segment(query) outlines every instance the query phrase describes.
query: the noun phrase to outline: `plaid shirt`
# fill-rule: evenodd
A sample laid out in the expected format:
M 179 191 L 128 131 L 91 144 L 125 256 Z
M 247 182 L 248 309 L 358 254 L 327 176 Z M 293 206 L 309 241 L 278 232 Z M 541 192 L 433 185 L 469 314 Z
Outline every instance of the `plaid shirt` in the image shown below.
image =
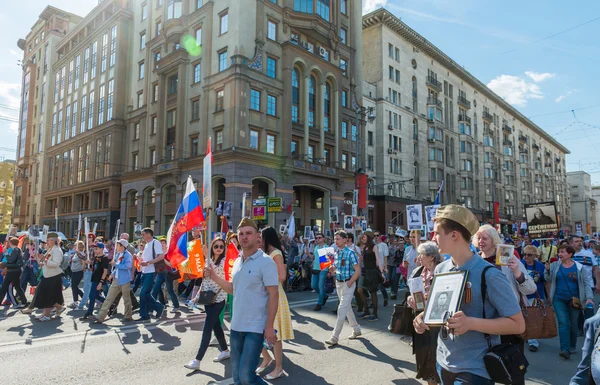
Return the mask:
M 345 281 L 351 278 L 354 273 L 354 265 L 358 265 L 358 258 L 355 252 L 346 246 L 342 250 L 337 252 L 334 259 L 334 265 L 336 269 L 336 280 L 341 281 Z

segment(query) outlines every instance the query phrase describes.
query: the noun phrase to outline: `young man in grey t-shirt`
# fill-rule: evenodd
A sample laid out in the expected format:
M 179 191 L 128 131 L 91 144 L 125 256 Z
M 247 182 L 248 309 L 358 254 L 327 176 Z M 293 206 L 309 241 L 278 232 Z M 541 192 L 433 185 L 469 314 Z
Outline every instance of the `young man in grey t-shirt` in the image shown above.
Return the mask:
M 521 334 L 525 329 L 525 323 L 519 305 L 507 280 L 500 270 L 493 268 L 486 271 L 487 292 L 485 299 L 486 320 L 482 318 L 483 298 L 481 291 L 481 279 L 484 268 L 491 265 L 470 249 L 470 238 L 479 229 L 479 223 L 475 216 L 466 208 L 456 205 L 448 205 L 437 210 L 434 228 L 434 241 L 439 245 L 440 253 L 452 255 L 450 259 L 438 265 L 434 274 L 445 273 L 451 271 L 463 270 L 468 271 L 467 279 L 471 288 L 471 298 L 469 303 L 465 303 L 464 296 L 459 310 L 446 322 L 451 334 L 450 338 L 444 339 L 439 335 L 436 357 L 438 373 L 443 384 L 454 384 L 458 382 L 467 385 L 490 385 L 494 384 L 486 370 L 483 358 L 488 349 L 488 344 L 484 334 L 490 334 L 492 346 L 500 344 L 500 335 Z M 414 319 L 415 332 L 422 334 L 430 328 L 423 321 L 424 312 Z

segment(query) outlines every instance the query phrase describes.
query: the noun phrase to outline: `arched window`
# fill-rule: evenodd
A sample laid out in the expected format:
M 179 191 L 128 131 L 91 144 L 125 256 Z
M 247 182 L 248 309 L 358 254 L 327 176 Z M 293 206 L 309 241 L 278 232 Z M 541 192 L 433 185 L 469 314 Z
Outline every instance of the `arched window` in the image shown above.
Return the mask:
M 299 77 L 297 69 L 293 69 L 292 74 L 292 122 L 298 122 L 299 113 L 300 99 Z
M 315 81 L 314 77 L 311 76 L 309 79 L 309 98 L 308 115 L 308 119 L 309 127 L 313 127 L 314 123 L 316 107 Z
M 137 192 L 138 191 L 131 191 L 128 195 L 128 206 L 131 207 L 136 207 L 138 203 Z
M 324 91 L 323 107 L 324 109 L 324 123 L 323 121 L 324 130 L 326 133 L 329 129 L 330 125 L 331 107 L 330 98 L 331 92 L 331 88 L 329 84 L 325 82 Z
M 176 199 L 176 190 L 174 185 L 172 185 L 165 188 L 165 203 L 174 202 Z
M 154 188 L 150 188 L 150 189 L 145 190 L 144 194 L 145 198 L 145 204 L 147 205 L 151 204 L 155 204 L 155 190 Z
M 417 119 L 413 119 L 413 138 L 414 140 L 418 140 L 418 123 Z
M 416 98 L 417 96 L 417 81 L 416 77 L 413 76 L 412 79 L 412 94 L 413 98 Z

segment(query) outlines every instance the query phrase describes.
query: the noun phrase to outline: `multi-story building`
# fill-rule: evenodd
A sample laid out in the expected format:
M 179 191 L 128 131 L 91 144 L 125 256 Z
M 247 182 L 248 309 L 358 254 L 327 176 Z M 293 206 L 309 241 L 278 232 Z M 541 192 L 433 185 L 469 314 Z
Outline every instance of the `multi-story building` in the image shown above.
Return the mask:
M 441 197 L 441 203 L 459 203 L 471 208 L 482 222 L 493 222 L 493 202 L 500 202 L 499 222 L 505 226 L 502 231 L 512 231 L 512 224 L 524 219 L 524 204 L 555 200 L 563 225 L 568 225 L 569 209 L 565 170 L 565 156 L 569 151 L 431 43 L 384 8 L 363 16 L 363 81 L 372 85 L 363 95 L 364 100 L 370 99 L 376 108 L 376 125 L 367 131 L 367 139 L 361 148 L 372 158 L 370 201 L 386 201 L 385 205 L 372 213 L 375 225 L 382 229 L 394 222 L 393 217 L 401 217 L 405 203 L 419 201 L 429 205 L 433 202 L 440 183 L 444 182 Z
M 23 50 L 22 66 L 23 70 L 21 106 L 17 146 L 14 211 L 13 216 L 13 223 L 22 229 L 26 228 L 30 225 L 40 223 L 40 219 L 44 212 L 44 203 L 42 199 L 43 187 L 43 180 L 47 173 L 45 154 L 47 134 L 47 128 L 51 125 L 50 112 L 53 108 L 48 100 L 53 88 L 54 76 L 51 70 L 57 58 L 55 54 L 57 46 L 61 40 L 82 18 L 48 5 L 43 11 L 25 39 L 20 39 L 17 43 L 18 47 Z
M 573 223 L 573 231 L 576 232 L 580 224 L 582 233 L 592 236 L 592 234 L 598 232 L 598 222 L 597 213 L 598 201 L 593 197 L 593 193 L 590 174 L 584 171 L 567 172 L 567 182 L 569 186 L 571 211 L 571 219 Z
M 7 233 L 12 222 L 13 206 L 14 177 L 15 173 L 15 162 L 11 160 L 5 160 L 0 163 L 0 233 Z
M 234 221 L 241 219 L 240 202 L 244 193 L 251 193 L 252 197 L 282 197 L 286 206 L 292 205 L 299 226 L 310 225 L 328 226 L 328 207 L 349 208 L 344 202 L 353 198 L 356 126 L 351 100 L 354 91 L 360 96 L 362 87 L 361 65 L 361 2 L 313 0 L 278 0 L 168 1 L 152 0 L 135 5 L 132 27 L 133 40 L 128 101 L 126 149 L 120 163 L 127 165 L 121 177 L 121 217 L 128 232 L 136 222 L 153 227 L 158 233 L 166 233 L 177 208 L 188 174 L 197 182 L 202 181 L 202 166 L 208 138 L 212 138 L 212 151 L 214 155 L 212 184 L 213 200 L 234 202 L 232 217 Z M 272 225 L 282 223 L 290 214 L 268 214 L 266 220 Z M 219 218 L 215 217 L 213 231 L 219 228 Z
M 596 228 L 595 232 L 598 233 L 600 230 L 600 205 L 596 204 L 600 201 L 600 186 L 592 186 L 592 199 L 596 201 L 595 208 L 595 213 L 592 215 L 595 215 L 595 221 L 591 226 Z

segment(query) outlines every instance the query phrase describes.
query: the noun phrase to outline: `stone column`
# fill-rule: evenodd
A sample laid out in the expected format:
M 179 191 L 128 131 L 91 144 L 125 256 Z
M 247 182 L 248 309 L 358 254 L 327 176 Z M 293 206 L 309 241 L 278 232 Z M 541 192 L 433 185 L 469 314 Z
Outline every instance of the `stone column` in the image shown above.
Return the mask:
M 340 123 L 339 120 L 339 92 L 338 87 L 332 91 L 334 95 L 331 98 L 331 106 L 332 106 L 330 127 L 331 131 L 334 135 L 335 142 L 334 153 L 332 158 L 333 164 L 339 163 L 340 159 L 340 155 L 339 153 L 341 140 L 341 136 L 339 130 Z
M 309 90 L 310 74 L 305 75 L 303 95 L 302 95 L 304 102 L 302 107 L 303 109 L 302 113 L 304 122 L 304 128 L 303 149 L 304 159 L 306 159 L 308 153 L 309 141 L 309 117 L 308 119 L 309 113 Z
M 318 122 L 317 127 L 320 126 L 319 132 L 320 136 L 320 141 L 318 150 L 319 152 L 318 156 L 314 157 L 319 159 L 324 157 L 324 147 L 325 137 L 324 133 L 325 128 L 324 123 L 324 103 L 325 97 L 324 99 L 325 87 L 326 85 L 324 81 L 323 83 L 319 84 L 317 98 L 318 107 L 317 110 L 317 117 L 318 115 L 317 122 Z

